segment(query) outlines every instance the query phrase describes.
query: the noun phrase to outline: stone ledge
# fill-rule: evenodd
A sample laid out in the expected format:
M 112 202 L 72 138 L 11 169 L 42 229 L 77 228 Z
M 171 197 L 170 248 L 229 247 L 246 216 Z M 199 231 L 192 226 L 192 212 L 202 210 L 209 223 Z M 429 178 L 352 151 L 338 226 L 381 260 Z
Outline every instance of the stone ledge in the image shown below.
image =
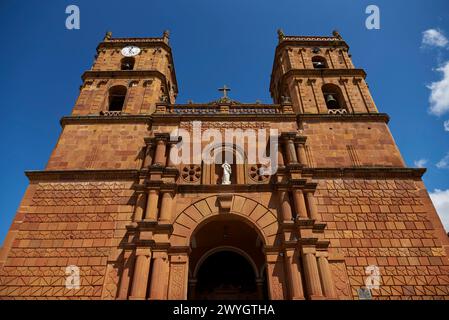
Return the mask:
M 129 169 L 111 169 L 109 170 L 54 170 L 32 171 L 26 171 L 25 174 L 31 182 L 48 181 L 70 181 L 97 180 L 136 180 L 139 176 L 139 170 Z
M 99 70 L 89 70 L 84 72 L 81 78 L 84 82 L 87 79 L 93 79 L 91 78 L 100 79 L 131 79 L 142 78 L 155 77 L 159 78 L 164 81 L 167 81 L 166 76 L 158 70 Z
M 295 121 L 296 116 L 294 113 L 288 114 L 225 114 L 221 114 L 185 114 L 181 115 L 177 114 L 152 114 L 153 122 L 173 122 L 190 121 L 194 121 L 206 119 L 208 121 L 230 121 L 228 122 L 244 120 L 249 121 L 271 121 L 276 122 Z
M 313 179 L 322 178 L 403 178 L 421 179 L 426 170 L 425 168 L 385 167 L 347 167 L 343 168 L 303 168 L 301 172 L 307 175 L 311 175 Z M 46 181 L 59 181 L 108 180 L 134 180 L 139 178 L 140 170 L 134 169 L 107 169 L 103 170 L 45 170 L 25 171 L 25 174 L 31 182 Z M 208 193 L 223 192 L 227 193 L 231 192 L 274 191 L 276 184 L 267 184 L 215 185 L 193 185 L 177 184 L 178 192 L 203 192 Z
M 363 121 L 367 122 L 372 121 L 383 122 L 388 123 L 390 119 L 388 115 L 384 113 L 372 113 L 348 114 L 340 115 L 318 114 L 229 114 L 176 114 L 169 114 L 134 115 L 126 114 L 113 116 L 93 115 L 66 116 L 61 118 L 60 123 L 62 127 L 68 124 L 95 123 L 134 123 L 139 122 L 151 124 L 153 122 L 170 122 L 193 121 L 204 119 L 211 121 L 237 121 L 241 120 L 262 121 L 274 121 L 278 122 L 287 121 L 316 121 L 337 121 L 341 122 L 346 121 L 350 122 Z
M 340 177 L 349 178 L 406 178 L 421 179 L 426 170 L 425 168 L 416 168 L 394 167 L 363 167 L 330 168 L 303 168 L 301 173 L 312 175 L 313 179 L 322 178 L 342 178 Z
M 366 78 L 366 72 L 362 69 L 336 69 L 327 68 L 323 69 L 291 69 L 282 75 L 281 80 L 282 82 L 286 78 L 293 76 L 302 76 L 315 77 L 319 78 L 328 76 L 329 77 L 334 77 L 339 76 L 337 77 L 347 76 L 360 77 L 364 79 Z
M 373 121 L 389 123 L 390 117 L 385 113 L 361 113 L 351 114 L 341 114 L 340 115 L 334 114 L 297 114 L 297 121 L 320 121 L 324 120 L 329 121 L 337 121 L 342 122 L 346 121 L 350 122 L 363 121 Z
M 60 123 L 63 128 L 67 124 L 81 124 L 90 123 L 94 124 L 99 123 L 132 123 L 141 122 L 150 124 L 153 116 L 147 115 L 122 115 L 114 116 L 92 115 L 86 115 L 82 116 L 66 116 L 61 118 Z

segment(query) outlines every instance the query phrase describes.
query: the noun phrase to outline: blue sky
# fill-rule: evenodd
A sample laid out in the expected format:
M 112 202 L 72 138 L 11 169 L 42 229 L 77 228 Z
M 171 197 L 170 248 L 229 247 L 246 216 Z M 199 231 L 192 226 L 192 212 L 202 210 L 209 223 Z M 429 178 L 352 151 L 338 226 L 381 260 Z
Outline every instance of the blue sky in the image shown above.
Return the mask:
M 252 102 L 258 99 L 266 103 L 271 103 L 268 87 L 274 52 L 277 41 L 276 29 L 282 28 L 287 35 L 330 35 L 333 29 L 337 28 L 349 44 L 355 66 L 366 69 L 368 75 L 367 80 L 378 108 L 391 116 L 390 129 L 409 167 L 419 160 L 429 169 L 424 178 L 427 188 L 432 191 L 439 210 L 449 224 L 449 157 L 446 163 L 443 158 L 449 153 L 449 131 L 444 130 L 444 121 L 449 120 L 449 66 L 443 69 L 449 58 L 449 46 L 444 43 L 444 35 L 449 36 L 449 4 L 448 0 L 434 1 L 241 1 L 183 0 L 123 1 L 34 1 L 1 0 L 0 5 L 0 34 L 3 44 L 0 54 L 0 89 L 2 113 L 0 118 L 1 150 L 0 164 L 3 170 L 0 180 L 0 243 L 6 234 L 28 183 L 23 171 L 43 169 L 60 134 L 59 118 L 70 113 L 77 96 L 81 74 L 91 66 L 97 45 L 108 29 L 117 37 L 138 36 L 160 36 L 165 28 L 171 31 L 171 40 L 180 93 L 177 101 L 182 103 L 190 99 L 197 102 L 206 102 L 216 98 L 221 94 L 215 89 L 224 84 L 230 85 L 232 98 L 245 102 Z M 79 5 L 82 24 L 80 30 L 66 30 L 65 25 L 65 8 L 71 4 Z M 365 29 L 365 9 L 370 3 L 380 7 L 380 30 Z M 435 103 L 439 115 L 429 113 L 431 91 L 428 87 L 433 83 Z M 429 34 L 431 42 L 423 46 L 423 31 L 434 29 L 437 33 Z

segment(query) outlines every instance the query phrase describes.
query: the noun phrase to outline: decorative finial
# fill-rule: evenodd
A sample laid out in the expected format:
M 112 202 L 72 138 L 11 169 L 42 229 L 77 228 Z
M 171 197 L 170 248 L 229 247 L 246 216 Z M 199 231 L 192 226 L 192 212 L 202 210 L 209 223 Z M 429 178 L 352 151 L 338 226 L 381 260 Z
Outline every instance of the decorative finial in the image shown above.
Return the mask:
M 161 95 L 159 99 L 161 101 L 159 102 L 166 103 L 167 103 L 169 99 L 168 95 L 164 94 L 162 95 Z
M 332 34 L 334 34 L 332 35 L 340 40 L 342 39 L 342 37 L 339 32 L 338 30 L 333 30 Z
M 291 104 L 291 98 L 288 96 L 281 96 L 281 100 L 282 104 Z
M 163 38 L 169 38 L 170 34 L 169 30 L 164 30 L 163 33 Z
M 279 41 L 282 41 L 285 36 L 285 35 L 282 29 L 281 28 L 277 30 L 278 38 Z
M 111 31 L 107 31 L 104 37 L 103 41 L 106 41 L 111 40 L 112 36 L 112 32 Z

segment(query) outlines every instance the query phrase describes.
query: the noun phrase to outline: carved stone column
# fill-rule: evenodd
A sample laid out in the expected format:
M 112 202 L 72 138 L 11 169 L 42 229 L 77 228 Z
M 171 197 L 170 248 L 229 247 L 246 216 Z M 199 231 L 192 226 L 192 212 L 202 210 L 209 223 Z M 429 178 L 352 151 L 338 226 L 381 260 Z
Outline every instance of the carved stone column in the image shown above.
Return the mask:
M 293 136 L 289 135 L 285 135 L 287 136 L 284 136 L 284 143 L 287 161 L 287 164 L 297 164 L 298 162 L 296 154 L 296 152 L 294 144 Z
M 268 290 L 270 300 L 282 300 L 286 299 L 284 292 L 283 277 L 284 272 L 280 272 L 280 270 L 284 270 L 284 265 L 283 261 L 277 252 L 271 252 L 266 254 L 267 267 L 266 272 L 267 272 Z
M 296 149 L 297 153 L 299 160 L 298 158 L 299 163 L 305 167 L 309 166 L 308 165 L 307 162 L 307 158 L 305 149 L 305 145 L 302 143 L 297 143 L 296 145 Z
M 330 268 L 329 263 L 327 257 L 325 253 L 317 253 L 318 257 L 318 267 L 324 294 L 328 299 L 336 299 L 337 295 L 334 283 L 332 277 Z
M 305 279 L 307 290 L 308 295 L 310 299 L 322 299 L 323 297 L 319 273 L 315 253 L 315 249 L 309 248 L 303 248 L 302 256 L 304 269 Z
M 131 250 L 126 250 L 124 253 L 123 259 L 124 261 L 123 268 L 120 279 L 120 285 L 118 294 L 117 298 L 121 300 L 124 300 L 128 298 L 128 295 L 130 287 L 131 280 L 130 275 L 131 275 L 133 266 L 134 266 L 135 260 Z
M 153 142 L 149 141 L 148 140 L 147 145 L 145 151 L 145 153 L 142 167 L 145 168 L 147 168 L 152 165 L 153 160 L 154 146 Z
M 159 191 L 155 189 L 150 189 L 149 191 L 148 189 L 147 203 L 145 215 L 145 220 L 156 221 L 157 221 L 158 202 L 159 196 Z
M 306 192 L 306 197 L 308 202 L 308 206 L 309 210 L 310 218 L 314 220 L 320 220 L 319 217 L 316 204 L 315 199 L 313 192 Z
M 167 299 L 168 281 L 168 268 L 167 264 L 168 258 L 167 253 L 163 252 L 154 252 L 153 255 L 154 259 L 153 260 L 153 265 L 151 273 L 152 273 L 151 277 L 150 288 L 149 299 L 154 300 L 160 300 Z
M 171 167 L 175 167 L 178 166 L 174 163 L 173 159 L 174 160 L 172 155 L 172 151 L 176 148 L 176 143 L 173 143 L 173 142 L 169 144 L 168 162 L 168 164 L 167 166 Z
M 136 248 L 136 254 L 135 265 L 132 284 L 130 300 L 145 300 L 146 296 L 151 260 L 151 250 L 148 248 Z
M 295 209 L 297 217 L 308 219 L 307 209 L 303 192 L 301 189 L 294 188 L 296 189 L 293 189 L 293 196 L 295 207 Z
M 168 191 L 163 191 L 162 196 L 161 208 L 160 212 L 159 221 L 162 222 L 168 222 L 171 220 L 172 210 L 172 204 L 174 195 L 174 191 L 170 191 L 166 190 Z
M 155 139 L 156 141 L 156 147 L 154 163 L 155 165 L 164 166 L 166 165 L 166 150 L 168 138 L 168 133 L 167 135 L 163 134 L 159 134 L 161 135 L 156 135 Z
M 188 299 L 191 300 L 195 300 L 196 298 L 196 290 L 197 280 L 195 279 L 190 279 L 188 282 L 188 291 L 189 295 Z
M 257 278 L 256 281 L 257 291 L 257 295 L 259 300 L 263 300 L 264 298 L 263 288 L 264 280 L 261 278 Z
M 146 210 L 147 196 L 145 192 L 138 192 L 136 201 L 134 217 L 134 221 L 140 221 L 143 219 L 145 210 Z
M 290 300 L 304 300 L 304 295 L 302 282 L 299 267 L 297 261 L 297 256 L 294 247 L 286 250 L 284 257 L 285 257 L 285 262 L 288 279 L 289 295 Z
M 277 152 L 278 160 L 278 167 L 284 167 L 284 157 L 282 151 L 282 147 L 279 143 L 278 146 Z
M 281 206 L 282 219 L 284 222 L 287 221 L 292 221 L 292 212 L 291 207 L 289 194 L 288 190 L 279 190 L 278 193 L 279 199 Z
M 169 300 L 186 300 L 188 297 L 188 293 L 190 293 L 189 299 L 195 299 L 195 292 L 196 280 L 194 279 L 188 280 L 189 275 L 188 271 L 189 267 L 189 254 L 186 252 L 182 253 L 174 253 L 170 255 L 170 270 L 169 274 L 168 297 Z

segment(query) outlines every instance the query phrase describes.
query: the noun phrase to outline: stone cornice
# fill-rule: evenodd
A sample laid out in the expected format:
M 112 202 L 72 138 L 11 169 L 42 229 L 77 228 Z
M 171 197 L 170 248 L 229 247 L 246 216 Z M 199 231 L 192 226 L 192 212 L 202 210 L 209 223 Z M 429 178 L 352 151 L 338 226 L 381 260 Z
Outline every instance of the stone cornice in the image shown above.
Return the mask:
M 138 123 L 136 122 L 151 124 L 152 116 L 148 115 L 122 115 L 116 116 L 93 115 L 79 116 L 66 116 L 60 119 L 60 123 L 63 128 L 67 124 L 84 124 L 89 123 L 87 124 L 106 123 Z
M 153 77 L 157 77 L 166 82 L 166 76 L 158 70 L 110 70 L 106 71 L 96 70 L 89 70 L 84 72 L 81 78 L 84 82 L 87 79 L 97 78 L 102 79 L 112 79 L 110 78 L 125 79 L 144 78 Z
M 331 121 L 346 122 L 344 121 L 351 122 L 358 122 L 362 121 L 371 122 L 382 122 L 389 123 L 390 117 L 385 113 L 356 113 L 354 114 L 340 114 L 342 115 L 334 114 L 298 114 L 297 117 L 298 122 L 305 121 Z
M 262 121 L 284 122 L 291 121 L 295 121 L 297 115 L 293 114 L 275 114 L 271 115 L 267 114 L 212 114 L 208 115 L 188 114 L 181 115 L 171 114 L 153 114 L 152 118 L 154 123 L 179 123 L 183 121 L 196 121 L 200 120 L 211 121 L 255 121 L 253 122 Z
M 97 51 L 98 51 L 104 48 L 120 48 L 131 45 L 138 46 L 142 48 L 154 47 L 158 47 L 162 46 L 167 50 L 171 51 L 171 49 L 168 42 L 168 38 L 154 37 L 150 37 L 148 38 L 112 38 L 106 41 L 101 42 L 97 47 Z
M 345 167 L 343 168 L 301 168 L 302 173 L 314 177 L 312 179 L 325 178 L 398 178 L 421 179 L 426 170 L 425 168 L 387 167 Z M 134 169 L 107 169 L 103 170 L 54 170 L 26 171 L 25 173 L 31 182 L 48 181 L 77 181 L 90 180 L 134 180 L 139 178 L 140 170 Z M 275 189 L 275 184 L 254 184 L 232 185 L 190 185 L 178 184 L 178 192 L 202 192 L 206 193 L 223 192 L 227 193 L 234 192 L 254 192 L 271 191 Z
M 73 181 L 96 180 L 136 180 L 139 176 L 139 170 L 131 169 L 109 169 L 107 170 L 53 170 L 31 171 L 26 171 L 25 174 L 31 182 L 50 181 Z
M 335 69 L 327 68 L 325 69 L 291 69 L 282 75 L 281 82 L 282 82 L 287 78 L 291 76 L 295 76 L 315 78 L 328 77 L 360 77 L 365 79 L 367 74 L 363 69 Z
M 138 123 L 136 122 L 151 124 L 152 122 L 175 123 L 179 123 L 183 121 L 205 120 L 210 121 L 237 121 L 241 120 L 252 121 L 273 121 L 277 122 L 292 121 L 340 121 L 362 121 L 371 122 L 371 121 L 388 123 L 390 118 L 386 113 L 362 113 L 338 115 L 322 114 L 232 114 L 180 114 L 153 114 L 151 115 L 129 115 L 123 114 L 116 116 L 95 115 L 69 116 L 62 117 L 60 121 L 61 127 L 67 124 L 106 123 Z
M 283 36 L 280 40 L 275 50 L 279 50 L 287 46 L 315 47 L 343 47 L 349 49 L 348 45 L 343 39 L 335 37 L 317 36 Z
M 373 178 L 377 179 L 386 178 L 402 178 L 421 179 L 426 170 L 425 168 L 388 167 L 345 167 L 343 168 L 303 168 L 301 173 L 311 175 L 313 179 L 324 178 Z

